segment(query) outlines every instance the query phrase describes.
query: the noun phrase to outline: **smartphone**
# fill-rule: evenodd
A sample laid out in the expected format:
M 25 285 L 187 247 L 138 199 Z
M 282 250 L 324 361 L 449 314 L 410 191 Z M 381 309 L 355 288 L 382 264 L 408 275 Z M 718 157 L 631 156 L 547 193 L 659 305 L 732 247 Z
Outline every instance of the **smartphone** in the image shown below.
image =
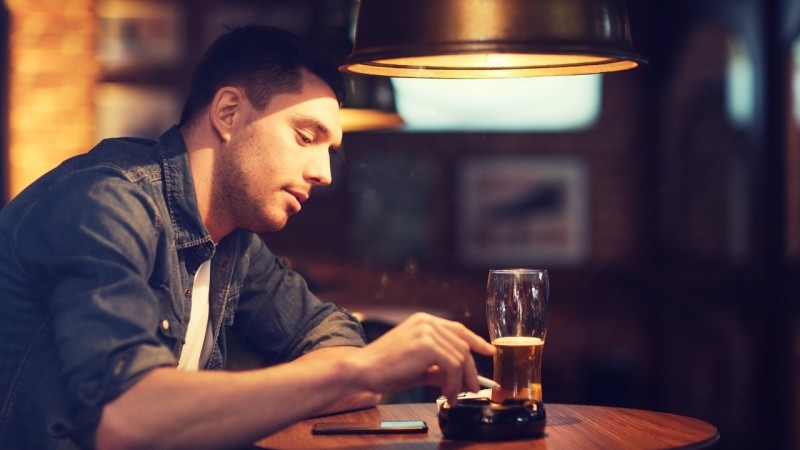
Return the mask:
M 388 421 L 350 422 L 321 422 L 313 424 L 312 434 L 374 434 L 397 433 L 424 433 L 428 431 L 428 427 L 425 421 L 412 420 L 408 421 L 392 420 Z

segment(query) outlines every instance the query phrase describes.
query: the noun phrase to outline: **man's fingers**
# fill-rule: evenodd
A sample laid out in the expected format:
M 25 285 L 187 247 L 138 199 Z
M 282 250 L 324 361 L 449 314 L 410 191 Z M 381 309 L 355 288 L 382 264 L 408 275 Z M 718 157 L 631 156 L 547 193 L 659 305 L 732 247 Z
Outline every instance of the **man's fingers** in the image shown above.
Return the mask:
M 450 330 L 457 335 L 468 344 L 471 350 L 487 356 L 494 354 L 495 350 L 494 346 L 470 330 L 462 323 L 441 318 L 424 313 L 415 313 L 408 322 L 420 322 L 442 326 Z
M 458 388 L 459 392 L 465 390 L 476 392 L 481 389 L 477 380 L 478 374 L 474 359 L 470 352 L 472 350 L 488 356 L 494 354 L 495 347 L 460 323 L 443 319 L 439 319 L 443 326 L 440 328 L 443 338 L 454 347 L 452 351 L 460 353 L 458 363 L 461 374 L 460 386 Z
M 466 390 L 475 391 L 480 389 L 477 379 L 478 372 L 472 355 L 470 343 L 464 339 L 465 332 L 470 333 L 464 326 L 452 326 L 459 324 L 441 319 L 430 317 L 426 324 L 430 325 L 426 334 L 426 344 L 432 346 L 426 351 L 430 351 L 439 370 L 439 385 L 445 395 L 450 397 Z
M 442 331 L 444 338 L 454 346 L 453 351 L 457 353 L 460 376 L 459 385 L 460 383 L 459 391 L 468 390 L 474 392 L 478 391 L 480 388 L 477 378 L 478 374 L 474 359 L 470 351 L 471 349 L 468 343 L 464 341 L 458 333 L 460 331 L 445 327 Z
M 488 355 L 494 354 L 494 347 L 462 324 L 423 313 L 416 313 L 386 335 L 367 346 L 371 354 L 375 356 L 375 366 L 379 368 L 373 372 L 372 383 L 381 390 L 390 389 L 409 384 L 426 384 L 438 386 L 449 400 L 455 403 L 460 392 L 479 390 L 478 374 L 472 352 Z
M 451 393 L 461 391 L 465 369 L 472 361 L 468 345 L 456 335 L 440 324 L 433 323 L 423 337 L 422 345 L 431 358 L 431 363 L 438 366 L 438 385 L 446 396 L 450 397 Z
M 465 326 L 459 322 L 447 321 L 446 325 L 448 329 L 457 335 L 468 344 L 471 350 L 487 356 L 493 355 L 496 348 L 481 337 L 470 330 Z

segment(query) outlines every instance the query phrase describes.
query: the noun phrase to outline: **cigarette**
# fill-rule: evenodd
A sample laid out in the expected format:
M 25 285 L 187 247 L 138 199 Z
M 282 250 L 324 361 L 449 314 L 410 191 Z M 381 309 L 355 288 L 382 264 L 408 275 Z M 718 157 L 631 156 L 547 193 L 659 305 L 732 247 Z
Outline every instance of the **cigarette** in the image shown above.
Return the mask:
M 502 387 L 496 382 L 488 378 L 478 375 L 478 381 L 480 385 L 486 388 L 490 388 L 495 389 Z

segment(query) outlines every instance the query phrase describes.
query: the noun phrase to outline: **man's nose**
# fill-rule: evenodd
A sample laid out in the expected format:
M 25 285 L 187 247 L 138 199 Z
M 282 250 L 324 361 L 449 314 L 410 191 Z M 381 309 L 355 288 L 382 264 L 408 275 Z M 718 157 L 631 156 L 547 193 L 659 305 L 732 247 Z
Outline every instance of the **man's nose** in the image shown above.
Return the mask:
M 323 152 L 315 152 L 315 154 L 307 163 L 305 171 L 305 178 L 310 181 L 315 185 L 320 186 L 325 186 L 330 185 L 332 181 L 332 177 L 330 159 L 330 155 L 327 150 Z

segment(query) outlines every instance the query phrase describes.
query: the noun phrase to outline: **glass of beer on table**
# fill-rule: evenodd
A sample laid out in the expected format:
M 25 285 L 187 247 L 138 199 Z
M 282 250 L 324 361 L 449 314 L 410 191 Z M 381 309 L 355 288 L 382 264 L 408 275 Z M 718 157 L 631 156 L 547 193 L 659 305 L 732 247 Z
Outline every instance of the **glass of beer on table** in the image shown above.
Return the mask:
M 494 372 L 493 379 L 501 386 L 492 390 L 491 401 L 499 403 L 508 398 L 527 399 L 542 402 L 541 372 L 543 347 L 549 319 L 549 283 L 547 270 L 523 269 L 495 269 L 489 271 L 487 286 L 487 299 L 486 303 L 490 340 L 496 348 L 493 363 Z

